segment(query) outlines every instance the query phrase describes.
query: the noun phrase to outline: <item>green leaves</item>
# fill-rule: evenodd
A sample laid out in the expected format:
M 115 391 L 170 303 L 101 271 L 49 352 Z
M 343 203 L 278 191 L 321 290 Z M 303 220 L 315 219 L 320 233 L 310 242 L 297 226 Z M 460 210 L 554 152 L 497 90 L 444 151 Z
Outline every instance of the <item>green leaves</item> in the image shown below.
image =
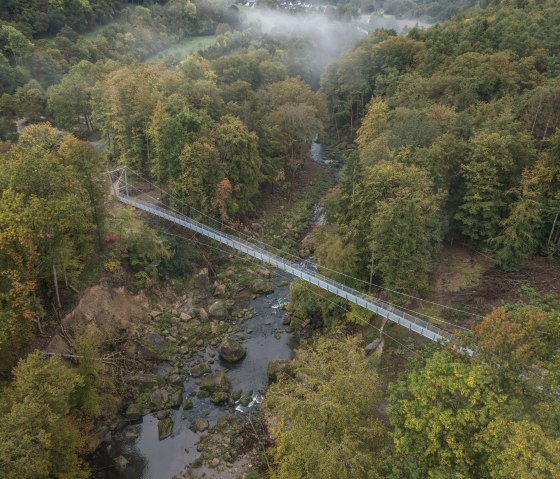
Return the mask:
M 277 441 L 272 453 L 275 464 L 271 477 L 278 479 L 319 478 L 355 479 L 380 477 L 381 454 L 384 429 L 377 417 L 377 408 L 380 398 L 379 379 L 370 366 L 367 359 L 354 339 L 329 339 L 323 338 L 313 347 L 299 350 L 291 364 L 293 377 L 283 377 L 268 390 L 265 405 L 275 417 L 275 433 Z

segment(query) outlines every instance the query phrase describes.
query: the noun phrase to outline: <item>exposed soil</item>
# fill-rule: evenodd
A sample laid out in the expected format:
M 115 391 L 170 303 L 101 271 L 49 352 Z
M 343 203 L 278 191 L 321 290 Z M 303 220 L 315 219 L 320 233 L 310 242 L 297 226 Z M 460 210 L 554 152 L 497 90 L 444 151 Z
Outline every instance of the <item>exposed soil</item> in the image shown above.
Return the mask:
M 543 297 L 560 294 L 560 258 L 537 257 L 522 264 L 520 271 L 510 272 L 504 272 L 492 268 L 490 258 L 483 254 L 469 249 L 464 246 L 445 246 L 442 252 L 434 277 L 434 293 L 427 299 L 460 307 L 464 307 L 481 314 L 489 312 L 492 308 L 507 304 L 527 301 L 531 298 L 528 294 L 528 288 L 533 290 Z

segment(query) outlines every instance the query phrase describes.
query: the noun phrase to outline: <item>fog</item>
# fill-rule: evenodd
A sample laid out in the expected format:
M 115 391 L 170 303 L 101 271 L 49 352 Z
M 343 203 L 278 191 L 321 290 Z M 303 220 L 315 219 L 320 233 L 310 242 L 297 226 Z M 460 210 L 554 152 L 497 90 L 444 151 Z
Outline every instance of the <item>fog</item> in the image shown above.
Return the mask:
M 252 27 L 258 29 L 274 38 L 281 40 L 283 44 L 296 44 L 300 51 L 300 55 L 298 68 L 305 71 L 292 71 L 291 73 L 299 73 L 313 86 L 318 87 L 319 78 L 329 63 L 345 51 L 353 47 L 359 40 L 363 39 L 370 33 L 380 28 L 391 29 L 401 33 L 415 26 L 426 29 L 430 25 L 414 19 L 406 20 L 400 19 L 387 15 L 365 15 L 349 20 L 334 19 L 323 13 L 314 12 L 292 13 L 284 10 L 270 10 L 253 8 L 243 10 L 244 22 L 245 27 Z

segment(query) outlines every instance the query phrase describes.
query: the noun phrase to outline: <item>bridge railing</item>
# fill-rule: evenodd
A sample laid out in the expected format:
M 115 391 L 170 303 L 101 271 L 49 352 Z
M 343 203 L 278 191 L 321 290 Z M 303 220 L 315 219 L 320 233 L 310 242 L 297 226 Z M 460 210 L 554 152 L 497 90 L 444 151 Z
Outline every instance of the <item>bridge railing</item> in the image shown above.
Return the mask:
M 118 189 L 117 197 L 120 201 L 192 230 L 285 271 L 308 282 L 361 306 L 423 336 L 435 341 L 452 339 L 452 335 L 438 326 L 414 316 L 385 301 L 374 298 L 357 290 L 337 282 L 300 263 L 292 262 L 240 238 L 207 226 L 187 216 L 173 212 L 159 206 L 134 199 L 127 195 L 122 195 Z

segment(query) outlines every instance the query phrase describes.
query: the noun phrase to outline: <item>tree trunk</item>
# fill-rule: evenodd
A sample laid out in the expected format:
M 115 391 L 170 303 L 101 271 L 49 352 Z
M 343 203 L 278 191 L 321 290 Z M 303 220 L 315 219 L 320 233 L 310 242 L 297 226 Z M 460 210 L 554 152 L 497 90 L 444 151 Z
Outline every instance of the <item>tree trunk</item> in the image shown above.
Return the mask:
M 53 279 L 56 297 L 57 302 L 57 306 L 60 308 L 62 307 L 61 304 L 58 286 L 57 274 L 56 267 L 54 261 L 53 262 L 52 266 L 53 274 Z

